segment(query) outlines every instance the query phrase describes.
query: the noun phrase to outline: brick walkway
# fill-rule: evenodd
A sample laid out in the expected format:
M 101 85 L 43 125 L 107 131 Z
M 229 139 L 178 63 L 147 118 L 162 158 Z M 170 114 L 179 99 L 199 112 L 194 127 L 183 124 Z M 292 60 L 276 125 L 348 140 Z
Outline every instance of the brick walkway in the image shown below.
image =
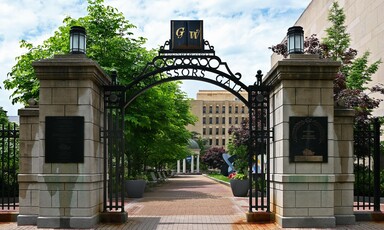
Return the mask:
M 110 224 L 99 224 L 95 229 L 106 230 L 129 229 L 136 230 L 205 230 L 229 230 L 236 229 L 240 230 L 257 229 L 280 229 L 276 224 L 250 224 L 245 222 L 245 213 L 248 203 L 247 198 L 234 198 L 228 186 L 221 184 L 203 176 L 197 175 L 189 175 L 187 176 L 179 176 L 172 178 L 171 177 L 168 182 L 150 189 L 153 190 L 145 193 L 144 198 L 138 199 L 129 199 L 126 204 L 125 208 L 128 213 L 128 223 L 116 225 Z M 359 222 L 355 225 L 351 226 L 338 226 L 337 229 L 384 229 L 384 222 L 380 223 L 368 222 Z M 19 226 L 15 223 L 0 223 L 0 230 L 25 230 L 38 229 L 34 226 Z

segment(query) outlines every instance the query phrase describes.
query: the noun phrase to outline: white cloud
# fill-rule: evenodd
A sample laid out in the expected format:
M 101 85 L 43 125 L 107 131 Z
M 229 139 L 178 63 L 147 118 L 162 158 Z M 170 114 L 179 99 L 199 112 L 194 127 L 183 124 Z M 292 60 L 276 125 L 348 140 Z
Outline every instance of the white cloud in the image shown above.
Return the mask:
M 223 61 L 227 62 L 232 71 L 242 73 L 244 83 L 252 84 L 257 70 L 261 69 L 265 74 L 269 69 L 271 52 L 268 47 L 281 41 L 289 27 L 293 25 L 302 12 L 311 0 L 244 0 L 240 1 L 226 0 L 191 0 L 187 1 L 173 0 L 131 0 L 127 1 L 117 0 L 105 0 L 105 4 L 115 7 L 132 23 L 138 27 L 133 31 L 136 36 L 148 37 L 147 48 L 156 48 L 170 38 L 170 20 L 183 19 L 197 19 L 204 20 L 204 38 L 210 42 L 215 48 L 216 53 Z M 87 3 L 85 0 L 0 0 L 0 79 L 1 85 L 7 74 L 15 63 L 14 59 L 25 51 L 20 49 L 18 43 L 19 39 L 28 39 L 35 44 L 37 44 L 52 35 L 54 30 L 62 24 L 62 20 L 68 15 L 75 18 L 85 16 Z M 198 89 L 209 89 L 214 87 L 205 83 L 193 81 L 186 81 L 181 88 L 186 90 L 190 97 L 194 97 Z M 0 92 L 0 105 L 9 111 L 9 115 L 15 115 L 20 105 L 11 107 L 8 93 L 3 88 Z

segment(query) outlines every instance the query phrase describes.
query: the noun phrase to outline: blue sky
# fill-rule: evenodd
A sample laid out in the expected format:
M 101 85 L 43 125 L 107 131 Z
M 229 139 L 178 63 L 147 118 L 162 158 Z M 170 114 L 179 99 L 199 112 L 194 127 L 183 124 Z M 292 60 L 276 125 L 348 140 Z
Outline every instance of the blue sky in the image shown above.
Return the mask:
M 170 38 L 170 20 L 191 20 L 195 19 L 204 20 L 204 39 L 209 41 L 215 48 L 216 53 L 223 61 L 227 62 L 231 70 L 242 74 L 244 83 L 253 84 L 256 72 L 260 69 L 265 73 L 270 69 L 270 60 L 271 52 L 268 47 L 280 42 L 286 34 L 288 28 L 294 24 L 311 0 L 203 0 L 105 0 L 105 4 L 115 7 L 132 23 L 138 27 L 133 31 L 136 36 L 142 36 L 148 39 L 146 47 L 151 48 L 157 48 Z M 0 87 L 0 105 L 11 115 L 17 115 L 17 111 L 23 105 L 11 105 L 9 97 L 10 93 L 4 89 L 2 82 L 7 78 L 7 74 L 16 63 L 15 58 L 26 51 L 19 48 L 19 40 L 25 39 L 34 44 L 41 44 L 44 40 L 53 35 L 54 31 L 59 27 L 66 16 L 77 18 L 86 15 L 87 0 L 0 0 Z M 218 89 L 211 85 L 197 81 L 186 81 L 181 87 L 191 98 L 195 97 L 197 91 L 204 89 Z

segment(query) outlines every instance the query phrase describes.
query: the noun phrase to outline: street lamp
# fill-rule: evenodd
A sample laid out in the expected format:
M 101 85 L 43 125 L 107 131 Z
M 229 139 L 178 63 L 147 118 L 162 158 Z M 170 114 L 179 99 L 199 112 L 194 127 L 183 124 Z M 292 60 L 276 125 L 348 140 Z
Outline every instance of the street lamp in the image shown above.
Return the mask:
M 304 32 L 302 27 L 300 26 L 294 26 L 289 28 L 287 33 L 288 47 L 288 54 L 303 54 L 304 52 Z
M 71 54 L 85 54 L 86 52 L 86 31 L 84 27 L 76 26 L 72 26 L 70 32 L 70 50 Z

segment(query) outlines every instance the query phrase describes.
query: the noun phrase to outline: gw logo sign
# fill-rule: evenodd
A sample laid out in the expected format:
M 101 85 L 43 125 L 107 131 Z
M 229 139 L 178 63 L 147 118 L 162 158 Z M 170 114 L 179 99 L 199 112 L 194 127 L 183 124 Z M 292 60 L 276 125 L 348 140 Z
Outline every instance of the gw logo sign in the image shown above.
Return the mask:
M 203 20 L 191 20 L 187 21 L 175 20 L 171 20 L 171 50 L 180 51 L 186 51 L 190 52 L 194 50 L 199 51 L 204 50 L 203 31 Z

